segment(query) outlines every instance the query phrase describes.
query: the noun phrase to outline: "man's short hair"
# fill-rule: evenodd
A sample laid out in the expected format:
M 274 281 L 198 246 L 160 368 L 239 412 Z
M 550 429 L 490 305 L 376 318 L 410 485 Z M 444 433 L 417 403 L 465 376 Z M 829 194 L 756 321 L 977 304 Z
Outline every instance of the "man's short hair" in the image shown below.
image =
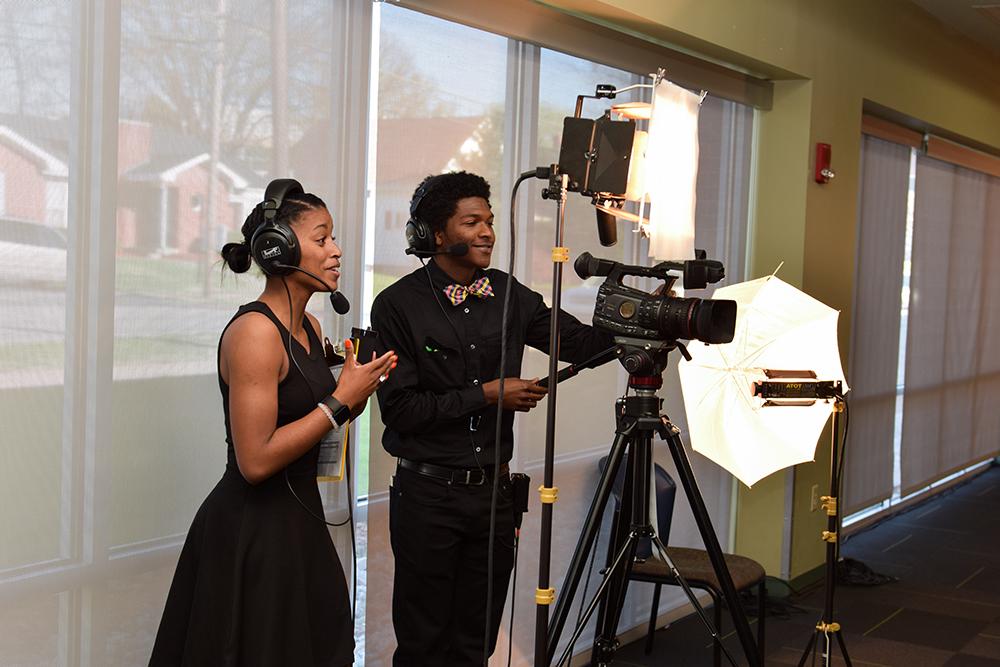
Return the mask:
M 447 221 L 455 212 L 458 201 L 470 197 L 480 197 L 486 200 L 489 206 L 490 186 L 484 178 L 476 174 L 460 171 L 425 177 L 415 191 L 411 203 L 422 187 L 427 191 L 414 214 L 428 224 L 433 232 L 444 230 Z

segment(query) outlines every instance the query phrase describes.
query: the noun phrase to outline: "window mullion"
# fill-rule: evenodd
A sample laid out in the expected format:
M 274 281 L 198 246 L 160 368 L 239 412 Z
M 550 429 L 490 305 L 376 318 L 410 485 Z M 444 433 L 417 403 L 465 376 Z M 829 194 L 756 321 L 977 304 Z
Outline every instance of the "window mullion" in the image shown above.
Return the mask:
M 510 246 L 509 221 L 512 187 L 520 173 L 536 166 L 537 158 L 540 63 L 540 47 L 514 39 L 508 39 L 506 67 L 507 71 L 504 117 L 502 176 L 499 191 L 493 192 L 493 207 L 496 218 L 506 222 L 503 229 L 498 229 L 496 247 L 494 254 L 494 268 L 507 271 Z M 516 234 L 515 274 L 525 283 L 530 264 L 528 255 L 532 240 L 530 232 L 534 218 L 536 188 L 532 187 L 532 181 L 525 181 L 520 188 L 515 212 Z M 523 420 L 518 420 L 514 456 L 511 462 L 517 469 L 523 462 L 518 444 L 528 437 L 527 423 Z
M 504 142 L 502 176 L 499 190 L 493 194 L 493 205 L 498 218 L 506 220 L 509 215 L 511 190 L 520 173 L 537 165 L 538 96 L 540 71 L 540 47 L 513 39 L 508 39 L 507 76 L 504 117 Z M 527 250 L 530 246 L 529 231 L 535 210 L 534 191 L 528 181 L 521 186 L 516 213 L 517 231 L 516 263 L 515 268 L 516 274 L 524 276 L 529 266 Z M 495 259 L 503 264 L 495 266 L 506 271 L 510 240 L 507 229 L 499 230 L 497 248 L 500 252 L 494 254 Z
M 72 515 L 70 555 L 86 564 L 106 561 L 109 531 L 107 507 L 111 467 L 106 459 L 112 445 L 112 424 L 117 174 L 121 7 L 119 0 L 74 4 L 73 53 L 78 54 L 71 81 L 71 108 L 76 111 L 70 137 L 70 159 L 71 171 L 69 204 L 70 228 L 67 276 L 64 451 L 73 463 L 62 467 L 72 470 L 72 482 L 63 488 L 72 490 L 68 504 L 64 496 L 64 515 Z

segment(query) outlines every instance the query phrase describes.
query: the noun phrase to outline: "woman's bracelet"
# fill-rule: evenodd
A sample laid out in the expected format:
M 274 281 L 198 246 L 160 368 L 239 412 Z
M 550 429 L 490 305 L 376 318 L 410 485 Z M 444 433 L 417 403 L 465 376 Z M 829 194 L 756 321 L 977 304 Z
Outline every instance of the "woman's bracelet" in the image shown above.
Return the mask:
M 336 421 L 332 412 L 328 406 L 323 403 L 317 403 L 317 407 L 320 408 L 330 422 L 334 429 L 339 428 L 339 425 Z

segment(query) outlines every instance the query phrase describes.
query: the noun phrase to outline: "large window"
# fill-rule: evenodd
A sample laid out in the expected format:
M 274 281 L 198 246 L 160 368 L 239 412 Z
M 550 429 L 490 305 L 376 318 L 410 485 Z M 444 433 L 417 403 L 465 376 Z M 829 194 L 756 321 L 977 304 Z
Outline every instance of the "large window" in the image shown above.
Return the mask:
M 506 269 L 511 183 L 521 171 L 557 162 L 564 116 L 572 115 L 577 94 L 591 93 L 599 82 L 624 87 L 643 80 L 644 76 L 430 17 L 387 4 L 379 4 L 377 96 L 377 130 L 374 135 L 374 198 L 368 224 L 373 243 L 369 273 L 373 295 L 420 264 L 405 255 L 404 227 L 413 190 L 425 176 L 462 168 L 484 175 L 491 184 L 498 242 L 493 267 Z M 616 364 L 609 364 L 560 387 L 557 458 L 560 493 L 552 568 L 553 582 L 561 580 L 592 493 L 599 458 L 605 454 L 614 434 L 613 403 L 624 387 L 625 374 Z M 731 281 L 743 280 L 752 109 L 709 97 L 702 112 L 697 244 L 726 263 Z M 381 450 L 381 424 L 376 409 L 370 411 L 367 513 L 366 660 L 373 664 L 388 664 L 393 646 L 390 607 L 392 560 L 389 546 L 387 489 L 395 463 Z M 539 197 L 539 184 L 530 180 L 520 189 L 517 222 L 518 279 L 540 292 L 550 304 L 555 205 Z M 565 241 L 574 257 L 583 252 L 630 263 L 645 263 L 646 245 L 628 224 L 619 224 L 619 244 L 605 249 L 598 241 L 594 210 L 586 198 L 570 193 L 566 208 Z M 545 430 L 545 410 L 536 410 L 518 417 L 512 466 L 540 479 Z M 695 465 L 714 519 L 724 534 L 729 523 L 729 476 L 716 466 L 696 458 Z M 566 269 L 563 284 L 563 308 L 586 323 L 592 316 L 598 280 L 583 281 Z M 520 570 L 530 578 L 538 571 L 538 512 L 528 512 L 522 532 Z M 524 665 L 532 653 L 533 626 L 523 619 L 518 622 L 514 653 Z M 529 349 L 521 376 L 531 377 L 547 373 L 547 356 Z M 625 615 L 626 624 L 648 613 L 648 590 L 631 596 Z M 678 516 L 673 541 L 699 543 L 693 520 L 688 516 Z M 679 387 L 674 374 L 664 394 L 681 424 Z M 533 591 L 526 587 L 515 592 L 519 609 L 532 608 Z M 607 106 L 607 101 L 589 101 L 583 115 L 596 118 Z M 671 469 L 665 448 L 656 458 Z M 503 627 L 501 645 L 509 640 Z M 672 597 L 663 608 L 678 604 Z M 589 405 L 585 412 L 571 407 Z
M 417 260 L 405 254 L 404 226 L 409 217 L 409 203 L 416 186 L 427 176 L 453 170 L 466 170 L 481 174 L 491 183 L 498 230 L 502 230 L 500 178 L 502 161 L 506 85 L 507 39 L 389 5 L 381 7 L 377 96 L 377 128 L 375 165 L 376 193 L 374 205 L 374 294 L 399 277 L 421 266 Z
M 412 193 L 426 176 L 462 169 L 481 174 L 490 182 L 498 237 L 506 233 L 501 176 L 506 99 L 507 40 L 502 37 L 381 3 L 378 30 L 378 67 L 374 167 L 375 196 L 369 222 L 373 248 L 369 277 L 373 296 L 400 277 L 420 267 L 417 259 L 404 254 L 406 243 L 404 233 Z M 386 492 L 395 462 L 381 448 L 382 427 L 375 400 L 371 400 L 368 460 L 370 471 L 361 466 L 358 474 L 367 476 L 369 495 L 367 541 L 366 633 L 364 639 L 368 664 L 389 664 L 393 639 L 390 610 L 392 560 L 388 541 Z
M 328 202 L 344 252 L 342 287 L 355 305 L 347 318 L 335 318 L 321 295 L 311 305 L 331 339 L 366 321 L 374 294 L 421 264 L 403 253 L 411 193 L 425 176 L 464 168 L 490 180 L 498 240 L 494 266 L 506 268 L 510 187 L 520 171 L 557 161 L 563 115 L 598 82 L 626 86 L 645 76 L 492 33 L 370 0 L 283 2 L 264 1 L 69 3 L 47 1 L 0 5 L 0 271 L 0 410 L 5 436 L 0 458 L 0 664 L 142 664 L 147 661 L 183 538 L 196 510 L 225 467 L 224 421 L 216 374 L 218 336 L 239 305 L 254 300 L 264 283 L 257 271 L 237 276 L 222 270 L 218 249 L 240 235 L 240 226 L 272 177 L 291 175 Z M 386 493 L 394 462 L 381 450 L 381 418 L 373 400 L 355 435 L 360 445 L 354 484 L 322 484 L 330 520 L 341 521 L 348 498 L 361 496 L 357 664 L 386 665 L 393 644 L 389 602 L 392 561 L 388 544 Z M 745 232 L 751 109 L 709 97 L 703 109 L 698 245 L 726 262 L 732 279 L 741 278 Z M 559 474 L 565 489 L 559 505 L 553 579 L 559 580 L 589 500 L 596 468 L 614 433 L 611 406 L 625 379 L 617 365 L 608 365 L 560 389 Z M 550 301 L 555 205 L 539 197 L 539 182 L 522 186 L 517 217 L 517 277 Z M 599 246 L 592 209 L 584 198 L 572 194 L 567 209 L 565 246 L 630 263 L 644 263 L 646 244 L 623 222 L 616 247 Z M 518 419 L 514 465 L 538 478 L 544 435 L 544 410 Z M 694 462 L 720 532 L 728 525 L 728 476 L 703 460 Z M 597 289 L 565 271 L 564 309 L 589 322 Z M 531 512 L 523 532 L 520 582 L 530 581 L 537 563 L 537 511 Z M 531 622 L 519 621 L 514 655 L 531 656 Z M 349 576 L 351 567 L 349 532 L 330 531 Z M 545 374 L 546 358 L 534 351 L 525 359 L 524 376 Z M 680 401 L 675 377 L 664 394 L 678 418 Z M 676 520 L 675 541 L 689 540 L 695 528 Z M 644 600 L 630 602 L 625 623 L 644 614 Z M 522 612 L 533 605 L 528 585 L 516 594 Z M 569 418 L 572 405 L 595 406 L 581 418 Z M 602 113 L 602 103 L 587 103 L 586 116 Z
M 997 362 L 990 343 L 996 336 L 998 316 L 998 274 L 993 259 L 996 255 L 1000 162 L 932 137 L 927 143 L 921 135 L 866 118 L 866 135 L 863 141 L 859 244 L 852 345 L 853 411 L 850 448 L 846 459 L 845 502 L 849 524 L 911 499 L 985 465 L 996 454 L 1000 420 L 992 407 L 998 402 Z
M 333 130 L 346 111 L 333 104 L 335 82 L 344 68 L 336 37 L 338 8 L 326 2 L 161 3 L 127 0 L 110 13 L 89 3 L 38 3 L 0 6 L 0 169 L 3 179 L 0 251 L 4 266 L 0 346 L 0 411 L 5 433 L 0 465 L 0 587 L 19 592 L 0 617 L 0 664 L 144 664 L 148 658 L 180 546 L 198 506 L 223 471 L 226 459 L 222 406 L 216 376 L 216 346 L 223 327 L 239 305 L 254 299 L 264 285 L 257 271 L 237 277 L 222 270 L 218 249 L 237 236 L 246 214 L 261 198 L 270 174 L 292 175 L 331 204 L 335 172 L 330 167 Z M 332 337 L 324 298 L 318 297 L 311 307 Z M 335 535 L 348 572 L 350 539 Z
M 69 5 L 61 2 L 40 2 L 26 6 L 0 5 L 0 84 L 5 92 L 0 101 L 0 311 L 0 418 L 4 431 L 0 468 L 0 506 L 0 578 L 44 562 L 54 562 L 71 557 L 66 514 L 68 473 L 64 468 L 63 412 L 67 297 L 68 237 L 76 231 L 76 220 L 67 224 L 65 197 L 51 197 L 53 192 L 62 193 L 77 173 L 70 168 L 70 121 L 71 21 Z M 52 209 L 59 209 L 60 215 L 47 215 Z
M 67 269 L 73 249 L 68 239 L 79 230 L 78 219 L 67 218 L 66 187 L 80 176 L 70 159 L 71 5 L 61 2 L 39 2 L 28 5 L 0 4 L 0 120 L 0 377 L 0 421 L 3 425 L 0 465 L 0 583 L 41 572 L 69 561 L 74 556 L 69 513 L 73 479 L 68 468 L 71 447 L 64 432 L 66 391 Z M 57 664 L 60 654 L 59 622 L 70 597 L 65 592 L 26 597 L 0 610 L 0 662 L 7 664 Z

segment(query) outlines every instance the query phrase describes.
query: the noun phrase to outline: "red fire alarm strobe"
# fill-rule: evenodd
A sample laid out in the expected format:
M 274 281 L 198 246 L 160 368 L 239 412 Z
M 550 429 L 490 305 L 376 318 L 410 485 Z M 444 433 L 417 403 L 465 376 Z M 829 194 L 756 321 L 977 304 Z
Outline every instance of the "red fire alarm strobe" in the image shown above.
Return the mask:
M 815 170 L 815 181 L 820 184 L 824 184 L 829 183 L 835 176 L 835 172 L 830 168 L 831 160 L 831 148 L 830 144 L 824 143 L 817 143 L 816 147 Z

